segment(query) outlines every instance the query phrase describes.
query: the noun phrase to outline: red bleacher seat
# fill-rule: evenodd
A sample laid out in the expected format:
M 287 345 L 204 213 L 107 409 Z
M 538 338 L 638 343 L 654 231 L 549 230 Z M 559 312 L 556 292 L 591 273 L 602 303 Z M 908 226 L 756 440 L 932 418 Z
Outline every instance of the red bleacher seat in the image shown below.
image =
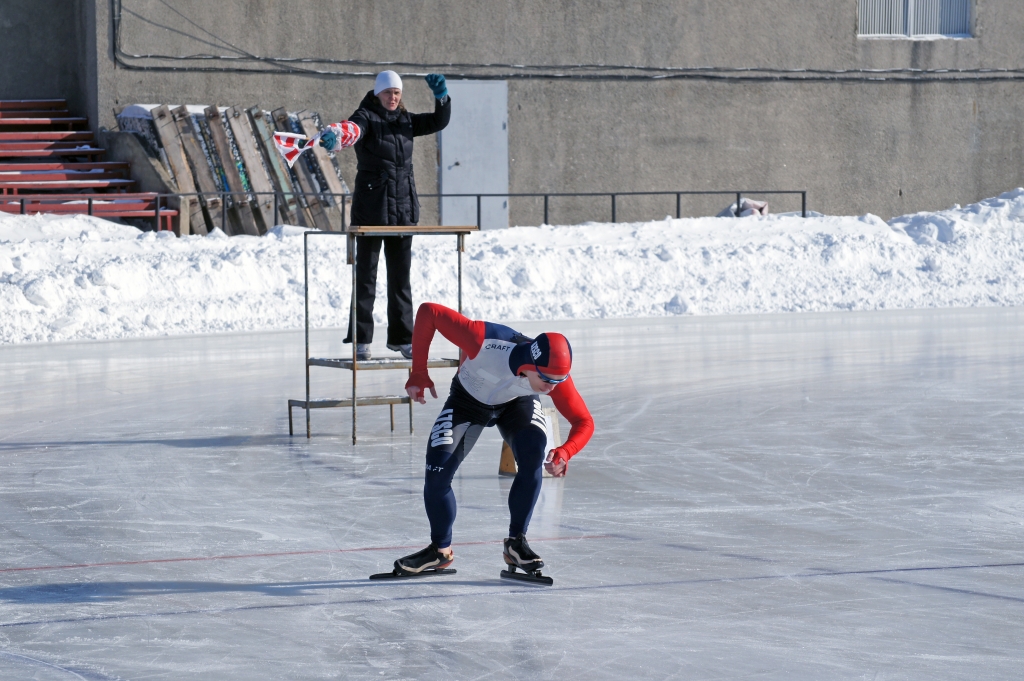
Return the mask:
M 73 194 L 13 195 L 0 196 L 0 212 L 15 214 L 35 214 L 39 213 L 60 214 L 87 214 L 100 217 L 159 218 L 157 230 L 172 230 L 172 219 L 178 215 L 178 210 L 166 207 L 166 198 L 160 198 L 156 193 Z
M 120 171 L 127 175 L 130 169 L 129 163 L 124 162 L 24 162 L 8 163 L 0 162 L 0 173 L 7 172 L 30 172 L 76 170 L 95 170 Z
M 92 132 L 88 131 L 21 131 L 19 132 L 0 132 L 0 144 L 5 142 L 48 141 L 61 142 L 72 142 L 77 141 L 84 142 L 88 142 L 94 139 Z
M 30 110 L 49 109 L 67 109 L 67 101 L 64 99 L 44 99 L 40 100 L 0 100 L 0 111 Z
M 87 129 L 88 119 L 71 115 L 64 99 L 0 101 L 0 212 L 29 214 L 40 213 L 74 214 L 85 213 L 102 217 L 151 218 L 157 221 L 157 229 L 171 229 L 171 221 L 179 212 L 166 207 L 166 201 L 153 193 L 133 193 L 134 183 L 129 176 L 129 164 L 97 161 L 105 151 L 95 146 L 93 133 Z
M 6 181 L 0 175 L 0 195 L 24 193 L 25 190 L 36 192 L 51 190 L 59 190 L 63 191 L 89 189 L 126 190 L 134 186 L 134 182 L 130 180 L 120 179 L 95 180 L 89 179 L 75 179 L 47 181 L 43 180 L 32 181 L 16 180 Z
M 37 159 L 57 157 L 94 157 L 103 155 L 105 151 L 100 148 L 89 146 L 61 145 L 42 148 L 22 148 L 0 143 L 0 159 L 7 158 L 20 158 Z

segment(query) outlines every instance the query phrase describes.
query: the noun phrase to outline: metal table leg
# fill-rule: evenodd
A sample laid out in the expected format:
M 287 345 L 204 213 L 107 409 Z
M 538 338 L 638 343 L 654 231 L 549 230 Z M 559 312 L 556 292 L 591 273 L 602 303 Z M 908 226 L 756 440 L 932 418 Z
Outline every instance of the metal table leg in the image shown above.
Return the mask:
M 410 395 L 409 408 L 409 430 L 410 434 L 413 434 L 413 401 Z M 410 379 L 412 374 L 412 370 L 410 366 L 409 373 Z
M 348 239 L 350 264 L 352 269 L 350 321 L 350 338 L 352 345 L 352 356 L 353 360 L 352 373 L 352 443 L 355 444 L 357 440 L 357 373 L 358 367 L 356 311 L 357 298 L 356 283 L 357 274 L 356 259 L 356 240 L 354 235 L 349 235 Z
M 305 403 L 306 431 L 307 439 L 311 438 L 311 424 L 309 404 L 310 402 L 310 370 L 309 361 L 310 357 L 309 340 L 309 298 L 308 291 L 309 285 L 308 262 L 308 233 L 304 233 L 304 297 L 305 337 L 305 384 L 306 394 Z M 291 420 L 291 411 L 289 408 L 289 417 Z

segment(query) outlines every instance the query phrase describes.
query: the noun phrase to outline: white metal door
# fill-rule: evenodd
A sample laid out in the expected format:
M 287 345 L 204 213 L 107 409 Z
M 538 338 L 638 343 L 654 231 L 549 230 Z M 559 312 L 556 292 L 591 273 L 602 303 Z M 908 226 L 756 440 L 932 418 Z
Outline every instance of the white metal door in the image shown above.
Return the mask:
M 507 81 L 447 80 L 447 87 L 451 97 L 452 115 L 449 125 L 439 135 L 439 193 L 444 194 L 506 194 L 508 190 L 508 178 Z M 477 225 L 477 202 L 475 197 L 442 199 L 440 208 L 442 225 Z M 481 229 L 508 228 L 508 197 L 481 198 Z

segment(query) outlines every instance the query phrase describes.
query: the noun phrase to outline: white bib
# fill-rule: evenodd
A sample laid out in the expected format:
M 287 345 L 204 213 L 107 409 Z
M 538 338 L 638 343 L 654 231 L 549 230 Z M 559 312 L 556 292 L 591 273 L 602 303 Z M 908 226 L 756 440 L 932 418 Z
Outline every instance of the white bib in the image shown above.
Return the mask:
M 503 404 L 519 397 L 537 394 L 530 387 L 527 378 L 514 375 L 509 367 L 509 355 L 517 344 L 501 340 L 487 339 L 477 356 L 462 363 L 458 373 L 461 384 L 473 397 L 484 404 L 493 405 Z

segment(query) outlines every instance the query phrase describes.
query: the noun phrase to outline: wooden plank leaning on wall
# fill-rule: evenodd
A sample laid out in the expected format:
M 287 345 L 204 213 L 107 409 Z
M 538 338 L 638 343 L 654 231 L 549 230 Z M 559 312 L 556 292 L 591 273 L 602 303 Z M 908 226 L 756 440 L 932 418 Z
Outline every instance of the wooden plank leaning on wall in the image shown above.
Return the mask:
M 161 105 L 152 110 L 156 132 L 174 176 L 178 191 L 184 194 L 190 194 L 196 191 L 190 167 L 182 149 L 175 125 L 167 105 Z M 195 196 L 187 196 L 182 199 L 182 204 L 179 216 L 179 236 L 185 236 L 191 233 L 203 235 L 207 234 L 207 227 L 199 199 Z
M 204 114 L 207 120 L 214 145 L 221 162 L 232 201 L 231 211 L 240 228 L 242 233 L 254 236 L 260 235 L 243 184 L 225 128 L 225 120 L 217 106 L 213 105 L 204 109 Z
M 222 223 L 222 204 L 220 197 L 216 195 L 219 191 L 206 156 L 192 126 L 191 115 L 188 111 L 186 106 L 182 105 L 171 111 L 172 115 L 184 153 L 190 164 L 199 191 L 207 195 L 202 198 L 206 209 L 207 225 L 210 231 L 215 228 L 219 228 L 227 234 L 230 234 L 229 228 Z
M 305 162 L 305 155 L 297 160 L 292 169 L 296 175 L 314 226 L 323 231 L 333 231 L 331 222 L 326 211 L 326 207 L 319 196 L 317 186 Z M 278 130 L 284 132 L 293 132 L 287 112 L 283 107 L 272 112 L 272 115 Z
M 228 108 L 224 114 L 233 134 L 255 197 L 255 207 L 254 216 L 260 233 L 264 234 L 277 223 L 278 218 L 273 214 L 274 198 L 273 194 L 275 190 L 268 176 L 255 138 L 257 134 L 252 128 L 248 117 L 243 109 L 237 106 Z
M 334 231 L 341 231 L 343 225 L 349 225 L 348 218 L 350 217 L 351 197 L 347 197 L 345 204 L 346 216 L 342 222 L 341 212 L 342 202 L 341 195 L 346 193 L 338 176 L 331 158 L 327 151 L 318 145 L 316 145 L 313 152 L 319 164 L 328 186 L 327 188 L 330 193 L 336 195 L 332 200 L 335 205 L 328 212 Z M 298 113 L 298 119 L 304 134 L 311 138 L 319 132 L 318 127 L 311 111 L 305 110 Z
M 270 171 L 270 179 L 280 196 L 279 210 L 284 221 L 288 224 L 306 226 L 310 224 L 303 220 L 303 213 L 295 195 L 295 190 L 292 184 L 290 175 L 273 141 L 273 132 L 263 115 L 263 111 L 257 107 L 253 107 L 246 112 L 249 116 L 250 122 L 256 134 L 256 140 Z

